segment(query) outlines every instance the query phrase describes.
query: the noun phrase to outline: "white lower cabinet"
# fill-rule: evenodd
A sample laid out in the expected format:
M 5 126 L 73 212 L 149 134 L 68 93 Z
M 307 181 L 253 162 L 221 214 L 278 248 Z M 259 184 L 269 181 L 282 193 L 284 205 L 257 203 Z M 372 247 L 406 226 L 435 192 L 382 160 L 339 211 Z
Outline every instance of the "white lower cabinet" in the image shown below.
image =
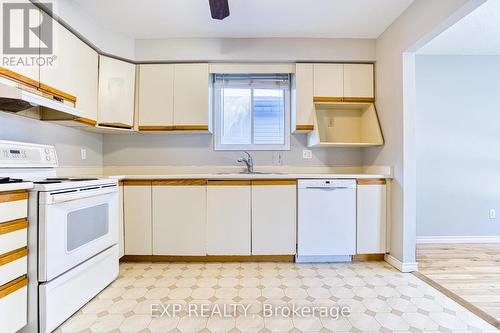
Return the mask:
M 208 181 L 207 192 L 207 255 L 251 255 L 251 181 Z
M 153 216 L 152 214 L 153 228 L 153 255 L 168 255 L 199 256 L 206 255 L 206 181 L 202 180 L 189 180 L 177 181 L 161 181 L 153 182 L 152 196 Z
M 295 254 L 296 250 L 296 181 L 280 181 L 252 181 L 252 255 L 290 255 Z
M 151 221 L 152 211 L 151 207 L 152 205 L 152 189 L 151 182 L 143 181 L 124 181 L 124 228 L 125 236 L 124 240 L 125 246 L 125 255 L 152 255 L 152 225 Z
M 363 181 L 359 180 L 357 188 L 357 254 L 365 254 L 386 253 L 386 187 L 385 180 L 369 180 Z

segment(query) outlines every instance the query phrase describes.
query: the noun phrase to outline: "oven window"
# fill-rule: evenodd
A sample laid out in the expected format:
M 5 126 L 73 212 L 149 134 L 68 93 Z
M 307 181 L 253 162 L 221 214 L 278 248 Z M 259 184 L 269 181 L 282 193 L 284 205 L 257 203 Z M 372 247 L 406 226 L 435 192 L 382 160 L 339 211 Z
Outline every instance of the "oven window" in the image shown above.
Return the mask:
M 107 234 L 109 229 L 108 208 L 109 210 L 108 204 L 103 204 L 101 205 L 95 206 L 75 211 L 68 214 L 67 221 L 67 251 L 69 252 L 86 244 Z

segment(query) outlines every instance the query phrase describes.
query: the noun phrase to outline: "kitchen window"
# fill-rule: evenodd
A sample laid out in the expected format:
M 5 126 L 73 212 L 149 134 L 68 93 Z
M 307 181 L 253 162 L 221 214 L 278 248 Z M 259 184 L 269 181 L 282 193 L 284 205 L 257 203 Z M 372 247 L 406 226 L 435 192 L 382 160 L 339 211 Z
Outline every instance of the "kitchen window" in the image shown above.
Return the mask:
M 213 102 L 215 121 L 215 150 L 290 150 L 290 74 L 213 74 L 213 80 L 214 93 Z

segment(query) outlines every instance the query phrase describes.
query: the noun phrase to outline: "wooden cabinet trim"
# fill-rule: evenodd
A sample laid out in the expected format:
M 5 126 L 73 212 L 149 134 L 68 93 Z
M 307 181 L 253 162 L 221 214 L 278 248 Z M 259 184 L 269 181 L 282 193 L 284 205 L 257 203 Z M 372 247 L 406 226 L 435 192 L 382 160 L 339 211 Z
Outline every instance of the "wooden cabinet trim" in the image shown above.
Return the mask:
M 139 131 L 170 131 L 174 130 L 174 126 L 140 126 L 138 127 Z
M 118 182 L 118 186 L 123 186 L 124 184 L 124 180 L 119 180 Z
M 386 183 L 386 179 L 358 179 L 357 181 L 357 185 L 385 185 Z
M 80 118 L 76 118 L 75 121 L 91 126 L 95 126 L 97 125 L 97 121 L 88 118 L 84 118 L 82 117 Z
M 344 97 L 343 100 L 343 102 L 356 102 L 371 103 L 375 102 L 375 98 L 367 97 Z
M 123 183 L 124 186 L 150 186 L 152 185 L 152 181 L 150 180 L 124 180 Z
M 62 91 L 50 86 L 40 83 L 39 90 L 43 92 L 53 96 L 70 102 L 76 104 L 77 100 L 77 97 Z
M 153 187 L 154 186 L 203 186 L 207 185 L 207 180 L 205 179 L 174 179 L 170 180 L 156 180 L 152 182 Z
M 14 292 L 28 285 L 28 279 L 26 276 L 22 276 L 2 286 L 0 286 L 0 299 L 5 297 Z
M 313 102 L 341 102 L 343 101 L 343 97 L 328 97 L 318 96 L 314 96 L 313 98 Z
M 41 84 L 37 81 L 22 75 L 14 72 L 8 69 L 1 67 L 0 68 L 0 76 L 13 80 L 17 82 L 34 88 L 39 88 Z
M 296 185 L 297 181 L 294 179 L 278 179 L 276 180 L 252 180 L 252 186 L 271 185 Z
M 26 200 L 28 199 L 28 192 L 23 190 L 19 190 L 21 191 L 16 191 L 0 192 L 0 203 L 11 202 L 13 201 Z
M 179 131 L 208 131 L 209 128 L 208 125 L 175 125 L 174 128 L 174 130 Z
M 11 251 L 7 253 L 0 255 L 0 266 L 7 264 L 16 260 L 27 256 L 28 252 L 28 251 L 27 247 L 26 247 Z
M 122 123 L 100 123 L 97 125 L 104 127 L 118 128 L 123 129 L 132 129 L 133 126 L 131 125 L 126 124 Z
M 298 124 L 296 126 L 296 130 L 299 131 L 310 131 L 314 130 L 314 125 Z
M 28 227 L 28 221 L 25 217 L 21 219 L 14 220 L 8 222 L 0 223 L 0 235 L 5 234 L 24 229 Z
M 250 186 L 252 182 L 251 180 L 208 180 L 207 185 L 212 186 Z
M 313 98 L 313 102 L 333 102 L 331 103 L 338 102 L 342 102 L 361 103 L 373 103 L 375 102 L 375 98 L 367 97 L 332 97 L 314 96 Z

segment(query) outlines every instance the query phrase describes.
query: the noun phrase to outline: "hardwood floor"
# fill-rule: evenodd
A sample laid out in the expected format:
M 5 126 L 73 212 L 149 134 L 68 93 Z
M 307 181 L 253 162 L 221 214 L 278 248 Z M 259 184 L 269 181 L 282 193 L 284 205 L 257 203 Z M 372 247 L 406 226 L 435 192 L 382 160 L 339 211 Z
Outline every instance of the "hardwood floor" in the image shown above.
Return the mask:
M 417 258 L 420 273 L 457 295 L 494 318 L 500 323 L 500 244 L 418 244 L 417 249 Z

